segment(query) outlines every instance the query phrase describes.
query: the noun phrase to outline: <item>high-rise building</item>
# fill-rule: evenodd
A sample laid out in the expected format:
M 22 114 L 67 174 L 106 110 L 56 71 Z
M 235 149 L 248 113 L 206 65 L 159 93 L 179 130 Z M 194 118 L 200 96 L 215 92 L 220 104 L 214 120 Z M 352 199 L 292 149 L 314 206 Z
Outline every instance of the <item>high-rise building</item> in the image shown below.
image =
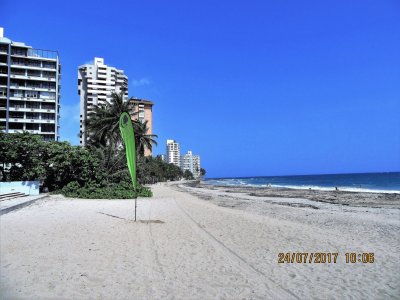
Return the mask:
M 180 162 L 180 145 L 174 140 L 167 140 L 166 149 L 166 162 L 169 163 L 173 164 L 179 167 L 180 167 L 181 163 Z
M 113 92 L 120 93 L 124 90 L 124 97 L 126 101 L 128 98 L 128 78 L 124 73 L 124 71 L 104 64 L 104 59 L 95 57 L 93 63 L 83 65 L 78 68 L 78 93 L 80 96 L 80 144 L 84 146 L 87 141 L 87 137 L 85 133 L 85 129 L 86 120 L 90 117 L 90 113 L 92 112 L 95 105 L 106 104 L 106 102 L 111 103 L 112 99 L 111 94 Z
M 131 112 L 132 119 L 143 123 L 147 120 L 147 126 L 148 130 L 146 134 L 150 134 L 149 135 L 153 133 L 152 122 L 152 108 L 154 104 L 153 102 L 148 100 L 136 98 L 130 98 L 129 100 L 129 104 L 131 109 L 130 114 Z M 152 156 L 152 149 L 145 148 L 145 152 L 144 155 L 147 156 Z
M 193 176 L 197 178 L 200 177 L 200 156 L 198 155 L 194 155 L 193 156 L 192 151 L 188 151 L 187 153 L 181 156 L 181 168 L 183 171 L 188 170 L 193 174 Z
M 15 42 L 3 36 L 3 28 L 0 28 L 0 128 L 7 133 L 12 133 L 26 131 L 41 135 L 45 141 L 57 141 L 59 137 L 60 84 L 60 77 L 61 69 L 58 52 L 56 51 L 36 49 L 19 42 Z

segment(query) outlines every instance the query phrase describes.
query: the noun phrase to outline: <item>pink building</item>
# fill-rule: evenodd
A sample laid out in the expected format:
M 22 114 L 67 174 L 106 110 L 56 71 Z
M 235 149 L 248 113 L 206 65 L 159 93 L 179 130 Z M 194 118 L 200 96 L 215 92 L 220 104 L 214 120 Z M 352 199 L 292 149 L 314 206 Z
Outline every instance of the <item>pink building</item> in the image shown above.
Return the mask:
M 137 114 L 132 114 L 132 120 L 138 120 L 142 122 L 147 121 L 147 124 L 148 130 L 147 134 L 151 134 L 153 133 L 152 128 L 152 108 L 154 104 L 152 101 L 143 99 L 136 98 L 132 98 L 128 100 L 133 113 L 137 112 Z M 151 156 L 152 154 L 152 149 L 147 149 L 146 147 L 145 152 L 145 156 Z

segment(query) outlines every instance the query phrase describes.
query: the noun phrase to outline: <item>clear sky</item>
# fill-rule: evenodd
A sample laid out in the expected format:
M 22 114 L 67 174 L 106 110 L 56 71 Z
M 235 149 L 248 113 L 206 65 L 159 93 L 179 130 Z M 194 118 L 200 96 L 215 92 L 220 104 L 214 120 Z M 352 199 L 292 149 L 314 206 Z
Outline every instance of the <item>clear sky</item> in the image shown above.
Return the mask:
M 180 142 L 182 152 L 190 150 L 201 155 L 202 165 L 206 168 L 208 177 L 219 177 L 392 171 L 400 171 L 400 2 L 396 0 L 258 1 L 108 1 L 0 0 L 0 26 L 5 28 L 5 36 L 15 41 L 21 41 L 36 48 L 59 50 L 62 65 L 61 114 L 61 139 L 78 145 L 79 117 L 79 98 L 77 92 L 77 67 L 97 57 L 104 57 L 107 64 L 123 69 L 129 78 L 129 95 L 154 100 L 154 131 L 159 137 L 155 154 L 164 154 L 166 139 L 174 139 Z

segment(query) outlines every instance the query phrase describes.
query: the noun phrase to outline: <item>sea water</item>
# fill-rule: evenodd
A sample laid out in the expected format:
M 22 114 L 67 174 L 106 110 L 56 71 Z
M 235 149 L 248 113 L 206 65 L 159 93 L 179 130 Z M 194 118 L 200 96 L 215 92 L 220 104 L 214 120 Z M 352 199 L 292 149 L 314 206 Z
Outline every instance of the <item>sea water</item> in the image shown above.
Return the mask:
M 252 177 L 230 178 L 223 178 L 205 179 L 206 183 L 215 185 L 234 186 L 272 187 L 279 188 L 307 189 L 326 190 L 333 190 L 337 189 L 345 191 L 364 192 L 400 193 L 400 172 L 391 172 L 389 173 L 368 173 L 346 174 L 305 175 L 287 176 L 270 176 Z

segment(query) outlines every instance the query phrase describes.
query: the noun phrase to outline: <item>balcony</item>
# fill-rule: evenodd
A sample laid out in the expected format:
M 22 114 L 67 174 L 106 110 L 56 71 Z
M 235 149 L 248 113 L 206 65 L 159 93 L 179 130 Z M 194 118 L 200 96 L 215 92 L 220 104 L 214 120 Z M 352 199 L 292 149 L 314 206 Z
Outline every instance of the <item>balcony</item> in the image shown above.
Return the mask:
M 29 58 L 37 58 L 49 60 L 56 60 L 58 56 L 58 52 L 57 51 L 38 49 L 28 49 L 27 56 Z
M 23 133 L 24 131 L 29 132 L 35 134 L 50 134 L 54 135 L 55 134 L 54 130 L 53 132 L 45 132 L 37 130 L 25 129 L 27 130 L 21 129 L 9 129 L 8 133 Z
M 24 63 L 13 61 L 11 63 L 11 67 L 15 68 L 33 70 L 42 70 L 51 72 L 55 72 L 57 71 L 56 66 L 50 66 L 38 64 L 34 64 Z M 6 65 L 8 64 L 3 64 Z
M 48 119 L 32 118 L 14 118 L 10 117 L 9 120 L 9 122 L 20 123 L 36 123 L 55 124 L 55 120 Z M 4 120 L 5 122 L 5 119 Z
M 40 49 L 35 49 L 31 48 L 25 49 L 13 48 L 12 51 L 11 56 L 28 58 L 37 59 L 52 60 L 56 60 L 58 56 L 58 52 L 56 51 Z
M 12 78 L 19 79 L 23 79 L 45 81 L 49 81 L 54 82 L 56 81 L 56 77 L 54 76 L 48 77 L 42 76 L 38 76 L 22 74 L 14 74 L 12 73 L 10 77 Z M 1 72 L 0 75 L 1 77 Z
M 51 113 L 55 113 L 55 109 L 51 109 L 36 107 L 29 107 L 19 106 L 15 106 L 8 109 L 11 111 L 29 112 L 34 112 Z
M 10 87 L 12 89 L 24 90 L 35 91 L 53 92 L 57 92 L 56 91 L 55 87 L 51 88 L 50 88 L 46 86 L 31 86 L 15 85 L 11 84 Z

